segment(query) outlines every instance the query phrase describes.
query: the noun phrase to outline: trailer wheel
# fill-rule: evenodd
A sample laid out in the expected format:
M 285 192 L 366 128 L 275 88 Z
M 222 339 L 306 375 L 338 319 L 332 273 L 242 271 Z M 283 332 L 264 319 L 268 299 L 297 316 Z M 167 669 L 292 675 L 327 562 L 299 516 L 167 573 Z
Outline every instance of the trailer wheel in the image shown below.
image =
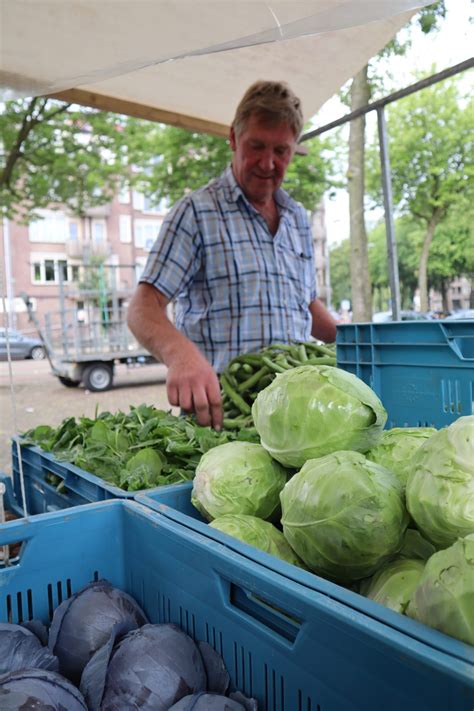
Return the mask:
M 45 359 L 45 352 L 42 346 L 34 346 L 31 351 L 30 353 L 30 357 L 34 360 L 41 360 Z
M 112 386 L 113 378 L 113 370 L 112 366 L 106 363 L 95 363 L 85 368 L 83 372 L 83 376 L 82 380 L 85 387 L 91 391 L 104 391 L 108 389 Z
M 58 380 L 66 387 L 72 388 L 77 387 L 79 386 L 80 382 L 78 381 L 72 380 L 69 378 L 62 376 L 58 376 Z

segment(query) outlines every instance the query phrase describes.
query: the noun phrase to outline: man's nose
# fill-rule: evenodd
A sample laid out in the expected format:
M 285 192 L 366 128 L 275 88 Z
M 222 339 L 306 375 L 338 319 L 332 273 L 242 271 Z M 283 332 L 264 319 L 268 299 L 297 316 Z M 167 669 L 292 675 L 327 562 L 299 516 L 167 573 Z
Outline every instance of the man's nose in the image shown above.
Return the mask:
M 268 150 L 263 152 L 260 158 L 260 165 L 263 170 L 267 172 L 272 172 L 275 166 L 274 155 L 272 150 Z

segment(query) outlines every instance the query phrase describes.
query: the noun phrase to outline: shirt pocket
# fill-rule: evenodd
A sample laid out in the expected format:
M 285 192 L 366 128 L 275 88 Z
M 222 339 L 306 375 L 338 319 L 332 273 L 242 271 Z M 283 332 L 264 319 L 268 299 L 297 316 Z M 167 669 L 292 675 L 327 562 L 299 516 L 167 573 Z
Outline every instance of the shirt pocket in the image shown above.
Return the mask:
M 303 251 L 295 251 L 295 249 L 285 245 L 282 249 L 280 253 L 283 270 L 288 284 L 290 298 L 294 303 L 306 309 L 311 301 L 313 281 L 314 281 L 313 266 L 314 262 L 312 254 L 308 254 Z

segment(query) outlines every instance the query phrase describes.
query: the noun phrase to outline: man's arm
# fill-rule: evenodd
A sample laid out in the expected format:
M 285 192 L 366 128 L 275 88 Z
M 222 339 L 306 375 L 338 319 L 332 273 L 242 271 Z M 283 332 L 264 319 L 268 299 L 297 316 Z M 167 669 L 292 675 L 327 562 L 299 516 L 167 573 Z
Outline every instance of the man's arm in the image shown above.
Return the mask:
M 139 342 L 154 356 L 168 366 L 167 379 L 167 393 L 170 404 L 181 408 L 186 411 L 194 411 L 200 425 L 211 425 L 217 429 L 221 429 L 223 417 L 218 377 L 207 360 L 193 343 L 174 327 L 166 315 L 166 308 L 169 302 L 166 296 L 152 285 L 140 283 L 131 300 L 128 310 L 128 326 Z
M 314 338 L 329 343 L 335 342 L 336 338 L 336 323 L 331 315 L 321 301 L 316 298 L 309 304 L 309 308 L 312 318 L 312 326 L 311 333 Z

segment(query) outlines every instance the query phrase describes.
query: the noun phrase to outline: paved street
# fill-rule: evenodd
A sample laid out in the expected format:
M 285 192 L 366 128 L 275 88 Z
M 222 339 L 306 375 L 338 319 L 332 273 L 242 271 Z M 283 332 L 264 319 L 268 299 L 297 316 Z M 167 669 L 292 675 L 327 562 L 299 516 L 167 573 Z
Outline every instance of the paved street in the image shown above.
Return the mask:
M 11 474 L 10 437 L 16 432 L 21 432 L 40 424 L 58 425 L 66 416 L 94 416 L 97 405 L 100 411 L 108 410 L 112 412 L 119 410 L 128 412 L 130 405 L 151 404 L 160 408 L 169 409 L 165 385 L 166 367 L 158 364 L 128 367 L 121 365 L 116 367 L 113 389 L 102 393 L 89 392 L 82 387 L 76 388 L 66 388 L 52 375 L 48 361 L 21 360 L 12 362 L 12 380 L 10 380 L 9 363 L 0 362 L 0 471 Z

